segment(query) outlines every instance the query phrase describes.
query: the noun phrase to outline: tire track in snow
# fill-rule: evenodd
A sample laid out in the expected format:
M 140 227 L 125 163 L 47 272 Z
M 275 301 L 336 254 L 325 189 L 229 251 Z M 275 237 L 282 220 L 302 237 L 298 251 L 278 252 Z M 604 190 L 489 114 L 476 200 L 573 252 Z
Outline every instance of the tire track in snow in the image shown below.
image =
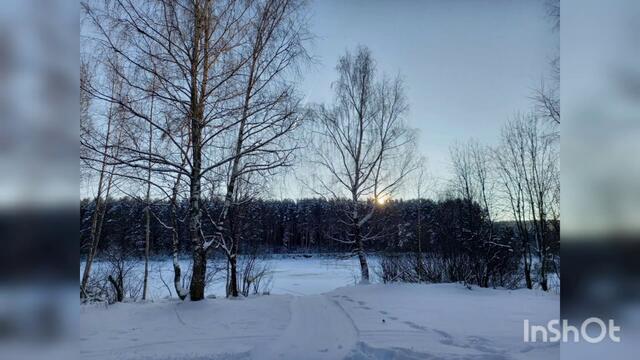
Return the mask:
M 355 347 L 358 337 L 357 331 L 352 321 L 340 307 L 323 295 L 311 295 L 300 297 L 295 297 L 291 303 L 291 319 L 288 326 L 280 337 L 266 349 L 254 349 L 252 358 L 269 360 L 274 359 L 302 359 L 315 360 L 342 359 Z

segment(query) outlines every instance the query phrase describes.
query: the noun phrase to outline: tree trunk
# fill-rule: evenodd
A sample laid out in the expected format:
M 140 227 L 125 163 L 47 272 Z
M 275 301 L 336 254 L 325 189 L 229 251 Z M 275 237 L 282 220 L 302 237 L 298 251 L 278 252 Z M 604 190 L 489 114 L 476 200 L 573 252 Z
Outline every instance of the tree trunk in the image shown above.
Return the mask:
M 112 107 L 109 108 L 109 116 L 107 124 L 106 136 L 104 148 L 103 162 L 99 174 L 97 194 L 95 204 L 94 214 L 92 215 L 91 234 L 91 244 L 85 265 L 85 267 L 81 284 L 81 297 L 86 298 L 87 285 L 90 277 L 92 265 L 98 246 L 101 234 L 102 219 L 104 218 L 104 214 L 103 209 L 106 209 L 106 198 L 108 198 L 111 182 L 111 176 L 109 179 L 104 203 L 102 203 L 102 197 L 103 183 L 105 179 L 106 165 L 104 160 L 106 160 L 106 154 L 110 139 L 112 127 Z
M 96 199 L 94 212 L 92 216 L 91 233 L 91 243 L 88 255 L 86 261 L 81 284 L 81 297 L 84 298 L 87 296 L 87 286 L 90 276 L 93 261 L 96 250 L 98 245 L 99 239 L 97 228 L 98 220 L 102 208 L 100 196 L 100 190 Z M 101 187 L 102 178 L 103 174 L 100 175 L 99 187 Z
M 546 258 L 541 261 L 540 267 L 541 265 L 540 274 L 540 279 L 539 283 L 543 291 L 548 291 L 548 282 L 546 269 L 547 265 Z
M 146 224 L 145 225 L 145 251 L 144 255 L 145 257 L 144 272 L 143 289 L 142 300 L 146 300 L 147 296 L 148 280 L 148 267 L 149 261 L 150 225 L 150 221 L 149 198 L 149 192 L 147 189 L 147 205 L 145 209 Z
M 358 251 L 358 255 L 360 263 L 361 269 L 361 279 L 360 283 L 364 284 L 368 284 L 370 280 L 369 279 L 369 272 L 367 260 L 361 245 L 360 244 Z
M 204 299 L 204 295 L 206 268 L 206 252 L 201 234 L 201 219 L 200 196 L 200 179 L 198 174 L 198 177 L 192 177 L 190 203 L 190 236 L 193 248 L 193 262 L 192 275 L 190 285 L 190 300 L 197 301 Z M 200 170 L 198 161 L 197 171 L 194 166 L 194 172 L 199 174 Z
M 421 217 L 421 208 L 422 202 L 419 197 L 418 203 L 417 226 L 417 260 L 416 258 L 417 263 L 418 281 L 425 281 L 425 275 L 423 259 L 422 250 L 422 246 Z
M 180 300 L 184 300 L 189 293 L 182 287 L 182 277 L 179 261 L 179 237 L 178 224 L 177 201 L 177 195 L 181 177 L 180 173 L 177 178 L 172 191 L 171 204 L 172 239 L 173 260 L 174 276 L 174 286 L 177 294 Z
M 205 280 L 206 270 L 206 253 L 201 247 L 193 250 L 193 261 L 192 276 L 190 286 L 190 299 L 193 301 L 198 301 L 204 299 Z
M 206 250 L 204 247 L 204 240 L 201 235 L 201 217 L 202 213 L 200 205 L 201 157 L 200 146 L 194 146 L 194 155 L 190 191 L 190 219 L 189 224 L 190 238 L 193 248 L 193 266 L 190 287 L 190 297 L 192 301 L 196 301 L 204 299 L 204 295 L 206 268 Z M 198 127 L 197 141 L 193 144 L 199 144 L 200 136 L 200 132 Z
M 145 263 L 144 272 L 143 291 L 142 300 L 146 300 L 147 296 L 148 280 L 148 266 L 149 262 L 150 240 L 150 201 L 151 179 L 151 172 L 152 166 L 151 161 L 149 158 L 148 166 L 146 195 L 145 202 L 146 200 L 145 214 L 146 218 L 145 231 Z M 149 127 L 149 138 L 148 151 L 150 155 L 152 153 L 153 133 L 153 126 L 150 122 Z M 150 118 L 153 118 L 153 111 L 154 95 L 151 98 L 151 111 Z
M 369 270 L 365 252 L 364 253 L 364 248 L 361 234 L 360 233 L 360 227 L 356 224 L 354 229 L 354 233 L 355 243 L 357 248 L 356 249 L 360 264 L 361 268 L 361 279 L 360 284 L 368 284 L 370 279 L 369 276 Z
M 543 291 L 548 291 L 548 281 L 546 277 L 546 276 L 540 281 L 540 285 Z
M 121 275 L 119 275 L 117 281 L 110 275 L 108 277 L 109 282 L 111 283 L 115 290 L 116 294 L 116 301 L 121 303 L 124 299 L 124 291 L 123 280 Z
M 187 294 L 186 293 L 182 288 L 181 283 L 181 269 L 179 265 L 178 266 L 177 261 L 173 263 L 174 273 L 174 285 L 177 294 L 181 301 L 185 299 Z
M 232 297 L 238 297 L 239 293 L 238 291 L 237 270 L 237 257 L 235 254 L 229 257 L 230 272 L 229 287 L 228 295 Z
M 530 264 L 527 257 L 527 252 L 526 248 L 523 252 L 524 264 L 524 273 L 525 277 L 526 285 L 528 289 L 532 289 L 533 285 L 532 281 L 531 274 Z
M 92 221 L 91 235 L 92 241 L 90 252 L 87 258 L 83 275 L 81 286 L 81 297 L 86 297 L 86 289 L 90 276 L 93 261 L 95 258 L 101 237 L 102 226 L 106 212 L 106 201 L 109 197 L 113 176 L 111 173 L 107 181 L 105 196 L 105 200 L 101 202 L 101 197 L 100 192 L 96 200 L 96 207 Z M 103 169 L 101 177 L 105 174 Z M 100 183 L 98 187 L 102 187 Z

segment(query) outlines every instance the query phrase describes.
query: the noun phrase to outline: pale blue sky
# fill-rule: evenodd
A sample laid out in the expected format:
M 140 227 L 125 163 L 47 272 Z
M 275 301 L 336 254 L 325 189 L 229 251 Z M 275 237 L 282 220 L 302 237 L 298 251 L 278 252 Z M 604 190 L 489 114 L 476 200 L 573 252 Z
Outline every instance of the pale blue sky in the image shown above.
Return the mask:
M 347 49 L 353 49 L 359 44 L 369 46 L 378 64 L 378 69 L 390 74 L 401 73 L 405 80 L 411 109 L 408 118 L 409 125 L 419 130 L 419 151 L 429 159 L 429 169 L 435 178 L 443 179 L 448 176 L 448 150 L 451 143 L 474 137 L 482 142 L 492 144 L 497 141 L 502 124 L 517 111 L 527 111 L 530 107 L 531 90 L 549 70 L 549 62 L 557 51 L 559 44 L 559 33 L 553 32 L 545 11 L 544 0 L 453 0 L 431 1 L 405 0 L 395 1 L 323 0 L 311 2 L 311 16 L 312 30 L 317 37 L 311 50 L 320 62 L 304 73 L 303 89 L 311 102 L 325 102 L 331 99 L 330 83 L 336 79 L 334 68 L 338 58 Z

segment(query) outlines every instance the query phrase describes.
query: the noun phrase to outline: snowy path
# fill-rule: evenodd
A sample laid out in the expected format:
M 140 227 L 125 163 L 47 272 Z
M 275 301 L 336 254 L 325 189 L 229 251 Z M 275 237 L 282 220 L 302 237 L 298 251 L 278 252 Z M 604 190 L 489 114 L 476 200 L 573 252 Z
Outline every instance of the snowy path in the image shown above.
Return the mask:
M 283 334 L 267 349 L 254 350 L 253 358 L 269 360 L 274 359 L 307 359 L 311 360 L 342 359 L 355 347 L 357 339 L 357 332 L 352 322 L 344 311 L 334 302 L 323 295 L 312 295 L 293 298 L 291 305 L 291 320 Z
M 460 360 L 518 360 L 559 359 L 559 344 L 524 343 L 522 339 L 523 320 L 528 319 L 533 324 L 543 324 L 559 316 L 559 295 L 528 290 L 499 290 L 475 288 L 471 290 L 458 284 L 379 284 L 375 285 L 343 287 L 324 294 L 299 296 L 276 295 L 234 299 L 209 299 L 199 302 L 181 302 L 176 299 L 145 303 L 123 303 L 106 307 L 102 305 L 82 305 L 80 311 L 80 354 L 83 359 L 143 360 L 201 360 L 258 360 L 342 359 L 347 360 L 415 360 L 419 359 Z

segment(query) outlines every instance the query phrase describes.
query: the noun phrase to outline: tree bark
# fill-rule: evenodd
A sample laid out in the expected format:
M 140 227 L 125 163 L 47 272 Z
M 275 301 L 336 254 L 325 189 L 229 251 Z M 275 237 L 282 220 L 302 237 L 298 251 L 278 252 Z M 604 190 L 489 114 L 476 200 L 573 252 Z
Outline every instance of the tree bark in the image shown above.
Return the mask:
M 202 248 L 198 248 L 193 250 L 193 261 L 192 276 L 190 286 L 190 299 L 193 301 L 198 301 L 204 299 L 205 280 L 206 270 L 206 253 Z
M 357 209 L 354 213 L 354 217 L 353 222 L 354 225 L 352 230 L 353 232 L 354 243 L 356 247 L 356 252 L 359 259 L 361 270 L 361 277 L 360 284 L 368 284 L 370 280 L 369 275 L 369 269 L 364 247 L 360 226 L 358 222 Z M 353 206 L 358 206 L 357 201 Z
M 171 204 L 172 237 L 173 257 L 174 279 L 174 286 L 177 294 L 180 300 L 184 300 L 189 293 L 182 287 L 182 275 L 178 257 L 179 255 L 179 238 L 178 225 L 177 202 L 178 189 L 180 184 L 181 174 L 179 174 L 177 178 L 172 191 Z
M 532 289 L 533 285 L 531 275 L 530 261 L 529 260 L 528 249 L 525 247 L 528 247 L 528 242 L 523 241 L 523 245 L 522 243 L 523 249 L 524 269 L 524 273 L 525 277 L 526 285 L 528 289 Z
M 194 127 L 192 131 L 194 139 L 193 144 L 193 166 L 191 175 L 190 198 L 190 215 L 189 222 L 190 238 L 193 248 L 193 262 L 192 275 L 190 285 L 190 297 L 192 301 L 196 301 L 204 299 L 204 294 L 206 267 L 206 249 L 204 249 L 204 243 L 201 234 L 201 218 L 202 212 L 200 206 L 201 176 L 200 172 L 201 162 L 201 156 L 199 144 L 200 140 L 200 133 L 199 128 Z
M 150 237 L 150 221 L 149 198 L 149 190 L 147 190 L 147 205 L 145 209 L 146 224 L 145 225 L 145 252 L 144 256 L 145 256 L 144 272 L 143 289 L 142 300 L 146 300 L 147 297 L 148 279 L 149 250 L 150 246 L 149 247 Z
M 111 283 L 115 290 L 116 294 L 116 300 L 117 302 L 121 302 L 125 299 L 124 298 L 123 280 L 121 275 L 119 275 L 117 281 L 110 275 L 108 276 L 108 281 Z
M 237 276 L 237 257 L 235 254 L 229 257 L 230 270 L 229 289 L 229 295 L 232 297 L 237 297 L 239 296 Z

